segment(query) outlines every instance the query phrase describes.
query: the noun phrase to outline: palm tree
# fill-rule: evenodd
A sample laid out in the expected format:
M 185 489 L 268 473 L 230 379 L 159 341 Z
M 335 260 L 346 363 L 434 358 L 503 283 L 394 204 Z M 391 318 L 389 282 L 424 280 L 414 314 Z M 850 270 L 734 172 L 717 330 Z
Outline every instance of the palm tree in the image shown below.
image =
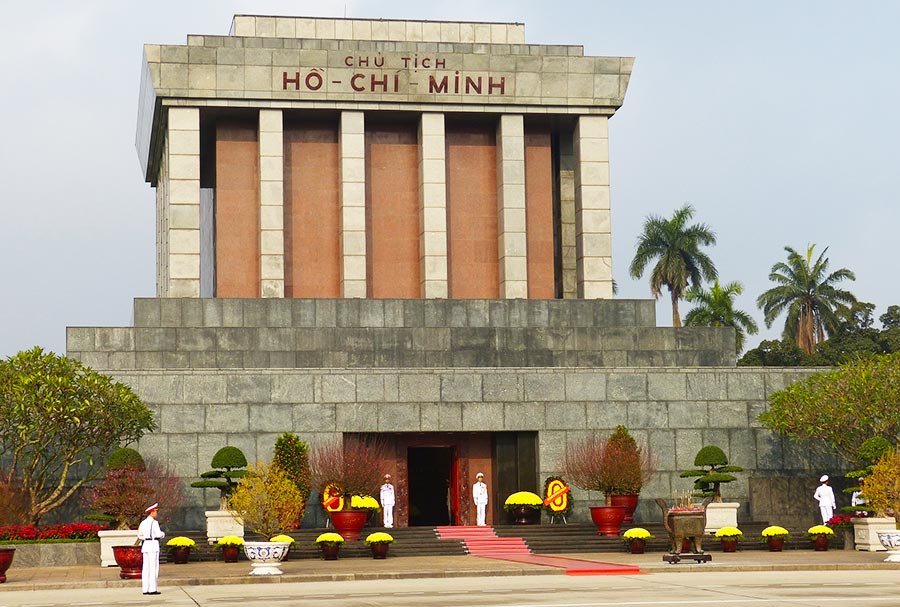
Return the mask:
M 686 292 L 687 301 L 695 303 L 695 307 L 688 311 L 684 320 L 686 326 L 705 326 L 710 327 L 727 326 L 734 327 L 736 335 L 736 352 L 741 353 L 746 334 L 754 334 L 758 333 L 758 327 L 753 318 L 745 312 L 734 308 L 734 299 L 744 291 L 741 283 L 736 281 L 728 283 L 721 287 L 717 279 L 708 291 L 701 286 L 693 287 Z
M 834 311 L 840 305 L 852 305 L 856 300 L 854 295 L 835 286 L 841 280 L 855 280 L 855 274 L 844 267 L 828 274 L 829 261 L 825 256 L 827 246 L 816 260 L 812 261 L 815 244 L 809 246 L 804 257 L 790 247 L 784 247 L 788 254 L 787 263 L 779 262 L 773 266 L 768 278 L 779 285 L 761 294 L 757 300 L 757 305 L 764 311 L 766 327 L 770 327 L 777 316 L 787 310 L 783 338 L 795 340 L 799 348 L 808 354 L 812 353 L 817 343 L 825 340 L 826 332 L 829 336 L 837 329 L 839 321 Z
M 678 303 L 690 285 L 699 286 L 702 278 L 710 281 L 717 278 L 717 271 L 713 262 L 699 247 L 716 244 L 715 233 L 705 224 L 686 225 L 694 213 L 693 207 L 687 204 L 675 211 L 671 219 L 651 215 L 645 221 L 642 233 L 639 237 L 635 256 L 630 265 L 630 275 L 634 278 L 640 278 L 648 264 L 654 259 L 659 258 L 651 273 L 650 284 L 652 294 L 658 299 L 663 286 L 667 287 L 671 295 L 673 326 L 678 327 L 682 326 L 678 308 Z

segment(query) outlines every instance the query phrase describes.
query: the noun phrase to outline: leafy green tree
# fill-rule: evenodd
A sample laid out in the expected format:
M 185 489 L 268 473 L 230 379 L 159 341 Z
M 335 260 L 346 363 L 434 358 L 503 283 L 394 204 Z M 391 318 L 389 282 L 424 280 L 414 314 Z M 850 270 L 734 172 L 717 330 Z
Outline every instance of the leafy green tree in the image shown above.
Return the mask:
M 670 293 L 674 327 L 682 327 L 678 304 L 690 285 L 700 286 L 702 279 L 710 281 L 717 279 L 717 271 L 712 260 L 700 247 L 716 244 L 715 233 L 705 224 L 688 225 L 694 214 L 693 206 L 687 204 L 675 211 L 671 219 L 651 215 L 645 221 L 642 233 L 638 238 L 637 248 L 629 270 L 632 278 L 640 278 L 653 260 L 658 260 L 651 271 L 650 284 L 652 294 L 658 299 L 664 286 Z
M 129 387 L 91 369 L 74 360 L 35 348 L 0 361 L 0 453 L 8 464 L 4 472 L 6 484 L 19 483 L 27 497 L 29 522 L 36 525 L 44 515 L 63 504 L 102 472 L 108 455 L 120 445 L 134 442 L 155 428 L 152 413 Z
M 896 407 L 900 399 L 900 352 L 853 362 L 831 371 L 816 374 L 771 395 L 769 408 L 758 417 L 761 423 L 783 437 L 800 444 L 808 450 L 823 454 L 836 454 L 856 468 L 865 465 L 859 454 L 859 446 L 872 437 L 882 437 L 896 445 L 900 440 L 900 408 Z
M 855 280 L 855 274 L 844 267 L 828 274 L 829 259 L 825 257 L 827 246 L 813 262 L 814 244 L 809 246 L 805 257 L 790 247 L 784 247 L 788 254 L 787 263 L 779 262 L 773 266 L 768 278 L 779 285 L 761 294 L 756 303 L 764 312 L 765 323 L 768 328 L 782 312 L 787 312 L 783 334 L 785 338 L 794 339 L 799 347 L 808 354 L 813 352 L 816 344 L 824 340 L 826 333 L 830 335 L 838 328 L 838 320 L 834 309 L 841 304 L 851 304 L 857 300 L 850 292 L 837 288 L 837 283 L 846 280 Z
M 714 327 L 727 326 L 734 327 L 736 335 L 736 352 L 741 352 L 747 334 L 757 334 L 758 326 L 751 316 L 745 312 L 734 308 L 734 299 L 743 292 L 743 287 L 740 282 L 731 282 L 721 287 L 717 279 L 708 291 L 701 286 L 691 287 L 686 294 L 687 301 L 693 303 L 694 307 L 685 315 L 685 326 L 699 326 Z
M 800 349 L 793 340 L 784 339 L 782 340 L 764 340 L 755 348 L 748 350 L 737 362 L 737 366 L 789 366 L 793 367 L 804 366 L 820 366 L 824 364 L 815 361 L 819 360 L 813 355 L 808 355 Z
M 900 328 L 900 306 L 896 305 L 890 305 L 887 309 L 887 311 L 879 317 L 879 321 L 882 323 L 884 330 L 888 330 L 892 328 Z

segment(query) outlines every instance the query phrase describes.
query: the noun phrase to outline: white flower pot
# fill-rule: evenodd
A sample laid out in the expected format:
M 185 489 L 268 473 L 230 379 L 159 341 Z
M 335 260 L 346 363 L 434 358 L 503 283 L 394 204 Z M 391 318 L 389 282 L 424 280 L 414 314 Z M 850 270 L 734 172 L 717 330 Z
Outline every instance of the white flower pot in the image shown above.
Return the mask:
M 892 518 L 864 517 L 852 519 L 856 549 L 860 551 L 885 551 L 886 549 L 881 543 L 877 534 L 880 531 L 890 532 L 891 531 L 896 531 L 896 521 Z
M 737 527 L 737 514 L 740 504 L 736 502 L 728 502 L 716 503 L 714 502 L 707 505 L 706 510 L 706 519 L 705 534 L 716 533 L 719 529 L 726 527 Z
M 878 531 L 877 535 L 882 545 L 888 552 L 889 557 L 885 559 L 885 562 L 900 562 L 900 530 L 895 529 L 890 531 Z
M 280 575 L 283 573 L 280 568 L 281 562 L 287 554 L 290 547 L 290 542 L 245 542 L 243 546 L 245 554 L 253 567 L 250 573 L 252 575 Z
M 223 537 L 230 536 L 244 537 L 244 528 L 243 521 L 232 512 L 221 510 L 215 511 L 206 511 L 207 527 L 207 536 L 209 544 L 213 544 Z

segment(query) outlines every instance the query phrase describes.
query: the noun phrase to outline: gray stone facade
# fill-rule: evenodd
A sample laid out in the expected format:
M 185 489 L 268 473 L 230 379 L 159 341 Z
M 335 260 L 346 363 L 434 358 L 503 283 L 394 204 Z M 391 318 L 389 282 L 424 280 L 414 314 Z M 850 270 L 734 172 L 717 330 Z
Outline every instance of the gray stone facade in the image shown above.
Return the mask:
M 654 499 L 690 489 L 690 480 L 678 478 L 703 444 L 722 446 L 732 462 L 747 469 L 725 493 L 742 504 L 741 518 L 759 520 L 770 517 L 749 501 L 752 480 L 809 476 L 806 456 L 761 427 L 756 418 L 773 392 L 810 374 L 809 370 L 770 368 L 738 368 L 724 364 L 734 339 L 723 330 L 654 328 L 652 301 L 604 300 L 581 301 L 201 300 L 139 299 L 135 306 L 135 328 L 68 328 L 68 353 L 132 386 L 154 411 L 159 430 L 143 438 L 138 450 L 170 463 L 185 480 L 195 479 L 222 445 L 241 447 L 250 459 L 270 459 L 276 436 L 290 430 L 315 445 L 351 433 L 537 432 L 540 479 L 555 473 L 566 444 L 591 432 L 604 434 L 622 423 L 649 449 L 660 471 L 642 491 L 641 519 L 656 520 Z M 714 366 L 629 364 L 628 349 L 617 364 L 585 366 L 547 363 L 537 366 L 498 364 L 490 355 L 475 356 L 468 365 L 427 364 L 427 353 L 411 349 L 443 331 L 444 338 L 434 343 L 434 352 L 451 352 L 468 342 L 471 352 L 491 352 L 491 342 L 474 338 L 482 331 L 503 330 L 519 329 L 557 340 L 570 335 L 577 361 L 580 330 L 596 332 L 589 344 L 639 344 L 646 334 L 645 351 L 660 361 L 696 343 L 718 347 Z M 356 364 L 301 364 L 303 353 L 344 352 L 348 363 L 356 353 L 371 352 L 372 357 Z M 182 522 L 189 527 L 202 527 L 202 508 L 215 506 L 218 496 L 189 489 L 193 504 Z M 784 504 L 759 488 L 760 506 L 783 509 Z M 148 354 L 168 363 L 142 368 L 136 362 Z M 286 354 L 295 356 L 282 369 L 271 363 Z M 392 363 L 381 368 L 371 361 L 389 359 Z M 804 521 L 801 502 L 794 517 Z M 576 494 L 578 501 L 601 498 Z M 328 350 L 328 344 L 341 344 L 341 350 Z M 523 343 L 525 353 L 535 344 Z

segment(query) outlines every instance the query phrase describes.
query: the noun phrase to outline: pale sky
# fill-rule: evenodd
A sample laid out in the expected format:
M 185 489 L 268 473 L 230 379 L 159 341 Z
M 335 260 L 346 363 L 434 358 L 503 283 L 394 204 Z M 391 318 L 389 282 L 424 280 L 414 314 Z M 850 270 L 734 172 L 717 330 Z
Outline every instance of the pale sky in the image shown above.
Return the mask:
M 877 306 L 876 316 L 900 299 L 896 281 L 900 142 L 900 54 L 897 43 L 900 3 L 815 1 L 533 1 L 375 2 L 182 1 L 128 2 L 105 0 L 55 3 L 36 0 L 4 4 L 0 58 L 2 137 L 0 143 L 0 357 L 37 345 L 64 353 L 66 326 L 128 326 L 132 319 L 132 298 L 155 295 L 154 191 L 143 180 L 133 144 L 143 43 L 184 44 L 188 33 L 227 35 L 233 14 L 524 22 L 529 44 L 583 44 L 586 55 L 635 56 L 636 62 L 623 107 L 610 121 L 614 274 L 624 298 L 650 298 L 648 280 L 630 280 L 627 270 L 641 225 L 648 214 L 668 215 L 687 201 L 718 235 L 718 245 L 710 250 L 723 281 L 740 280 L 746 288 L 738 307 L 752 314 L 764 331 L 747 346 L 780 335 L 781 322 L 766 332 L 754 299 L 767 288 L 770 266 L 785 259 L 784 247 L 828 246 L 832 269 L 848 267 L 858 278 L 844 287 Z M 658 325 L 671 325 L 670 305 L 665 297 L 658 304 Z

